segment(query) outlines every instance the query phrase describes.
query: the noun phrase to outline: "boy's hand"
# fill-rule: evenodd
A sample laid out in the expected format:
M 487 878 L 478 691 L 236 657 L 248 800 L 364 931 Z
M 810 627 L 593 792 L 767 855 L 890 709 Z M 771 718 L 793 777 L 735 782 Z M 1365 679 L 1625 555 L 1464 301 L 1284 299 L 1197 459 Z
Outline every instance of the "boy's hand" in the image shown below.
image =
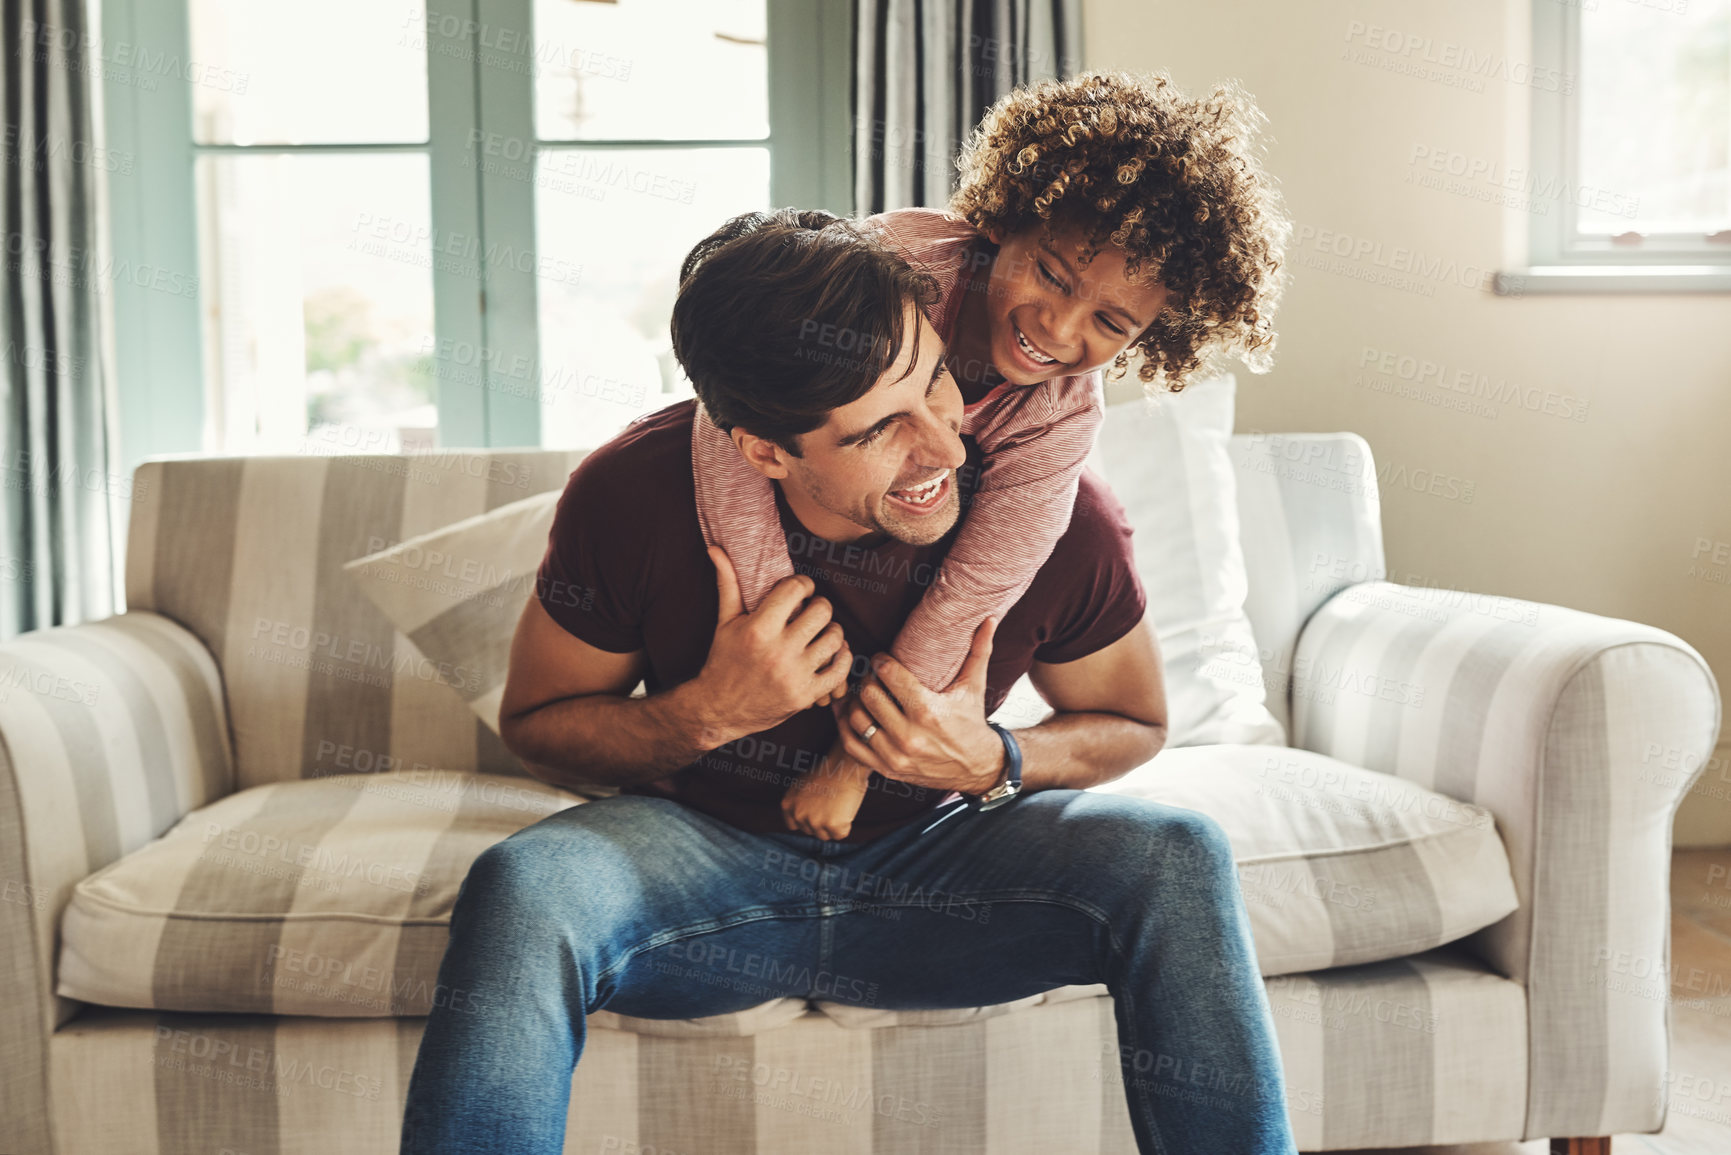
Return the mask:
M 790 829 L 824 840 L 840 840 L 849 834 L 869 783 L 871 770 L 846 757 L 839 740 L 819 767 L 800 776 L 788 789 L 782 803 L 784 821 Z
M 1002 774 L 1006 750 L 984 718 L 988 667 L 998 620 L 988 616 L 976 630 L 968 656 L 952 685 L 941 694 L 928 691 L 913 674 L 888 654 L 876 656 L 872 664 L 876 679 L 868 679 L 851 703 L 831 706 L 838 720 L 839 733 L 849 757 L 888 778 L 935 790 L 979 793 L 990 788 Z

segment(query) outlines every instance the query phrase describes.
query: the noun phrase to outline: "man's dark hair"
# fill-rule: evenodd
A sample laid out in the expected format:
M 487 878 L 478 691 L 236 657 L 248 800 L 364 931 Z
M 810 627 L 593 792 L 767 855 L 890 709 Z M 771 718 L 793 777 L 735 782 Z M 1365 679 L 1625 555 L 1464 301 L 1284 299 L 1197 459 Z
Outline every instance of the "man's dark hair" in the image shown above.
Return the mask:
M 910 300 L 922 313 L 936 302 L 937 283 L 914 269 L 897 252 L 855 222 L 821 210 L 781 209 L 737 215 L 694 247 L 683 262 L 671 326 L 673 350 L 714 424 L 726 431 L 738 426 L 799 456 L 798 437 L 823 425 L 830 411 L 865 396 L 918 333 L 903 334 L 904 310 Z

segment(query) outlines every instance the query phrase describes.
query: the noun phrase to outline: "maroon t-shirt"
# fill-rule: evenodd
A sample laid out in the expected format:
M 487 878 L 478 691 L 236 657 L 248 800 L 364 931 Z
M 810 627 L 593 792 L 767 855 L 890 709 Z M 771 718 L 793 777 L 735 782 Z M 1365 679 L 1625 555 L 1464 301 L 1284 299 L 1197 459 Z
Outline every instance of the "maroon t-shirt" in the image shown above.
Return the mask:
M 584 458 L 561 495 L 537 583 L 539 600 L 554 621 L 595 648 L 617 653 L 645 652 L 650 694 L 696 677 L 705 662 L 719 613 L 716 580 L 697 518 L 690 456 L 695 402 L 686 401 L 648 415 Z M 1130 525 L 1120 504 L 1099 477 L 1084 472 L 1070 525 L 1026 593 L 1005 616 L 996 631 L 988 675 L 988 713 L 1035 661 L 1052 665 L 1080 659 L 1119 640 L 1141 621 L 1146 601 L 1133 562 Z M 828 755 L 837 734 L 831 710 L 813 707 L 770 730 L 731 742 L 657 782 L 624 788 L 623 793 L 667 795 L 749 832 L 786 831 L 780 806 L 788 784 Z M 813 537 L 793 516 L 777 488 L 777 501 L 795 569 L 813 579 L 818 593 L 830 600 L 856 657 L 885 652 L 936 572 L 955 534 L 923 548 L 890 539 L 876 545 L 842 545 Z M 952 794 L 914 786 L 873 774 L 847 842 L 869 841 L 923 815 Z M 963 499 L 978 471 L 979 451 L 969 442 L 970 467 L 958 471 Z

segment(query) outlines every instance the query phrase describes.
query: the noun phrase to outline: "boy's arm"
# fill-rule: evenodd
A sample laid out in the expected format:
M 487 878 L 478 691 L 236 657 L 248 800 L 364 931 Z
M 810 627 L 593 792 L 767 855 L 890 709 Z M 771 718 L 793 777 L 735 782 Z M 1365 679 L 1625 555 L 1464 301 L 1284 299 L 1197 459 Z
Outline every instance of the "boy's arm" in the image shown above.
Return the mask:
M 560 786 L 593 781 L 620 787 L 659 779 L 722 744 L 771 728 L 843 686 L 853 659 L 839 624 L 831 621 L 828 599 L 813 597 L 814 582 L 799 575 L 777 585 L 755 613 L 743 612 L 732 568 L 724 555 L 712 551 L 719 589 L 717 626 L 704 666 L 694 678 L 641 699 L 626 696 L 649 669 L 644 652 L 615 653 L 596 648 L 562 627 L 547 612 L 538 595 L 529 597 L 512 641 L 508 676 L 500 706 L 500 735 L 508 749 L 526 762 L 535 778 Z
M 975 628 L 988 616 L 1000 618 L 1021 598 L 1069 525 L 1081 470 L 1094 444 L 1103 415 L 1098 402 L 1097 387 L 1086 378 L 1073 378 L 1010 395 L 1008 405 L 972 417 L 974 434 L 986 456 L 985 469 L 966 509 L 955 543 L 931 585 L 903 625 L 890 652 L 931 691 L 947 690 L 963 666 Z
M 703 406 L 698 403 L 693 424 L 692 459 L 698 517 L 706 545 L 722 547 L 732 561 L 737 574 L 742 602 L 747 612 L 754 612 L 777 582 L 795 575 L 775 502 L 773 484 L 745 461 L 730 436 L 713 423 Z

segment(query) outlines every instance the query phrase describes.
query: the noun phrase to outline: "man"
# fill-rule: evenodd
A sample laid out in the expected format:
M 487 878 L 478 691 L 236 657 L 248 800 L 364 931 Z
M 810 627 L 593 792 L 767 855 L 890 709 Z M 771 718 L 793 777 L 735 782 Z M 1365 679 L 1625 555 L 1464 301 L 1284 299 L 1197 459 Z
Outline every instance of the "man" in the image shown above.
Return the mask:
M 776 488 L 788 543 L 801 571 L 744 614 L 725 553 L 704 550 L 690 467 L 693 403 L 654 413 L 584 459 L 561 497 L 539 583 L 518 624 L 501 712 L 503 740 L 547 782 L 611 782 L 622 793 L 552 815 L 483 852 L 459 892 L 440 982 L 478 994 L 470 1011 L 433 1010 L 408 1092 L 403 1152 L 555 1153 L 562 1149 L 571 1074 L 584 1048 L 586 1015 L 602 1008 L 660 1020 L 722 1014 L 788 995 L 900 1009 L 998 1004 L 1069 984 L 1106 983 L 1114 998 L 1125 1090 L 1140 1151 L 1248 1155 L 1291 1152 L 1272 1026 L 1227 839 L 1205 815 L 1087 789 L 1152 759 L 1165 739 L 1163 680 L 1121 509 L 1098 479 L 1085 478 L 1069 528 L 1026 594 L 998 623 L 983 623 L 958 681 L 937 695 L 881 654 L 935 573 L 979 467 L 977 450 L 958 435 L 964 404 L 923 310 L 932 286 L 888 249 L 828 214 L 784 212 L 737 217 L 688 256 L 674 315 L 675 349 L 711 415 Z M 789 831 L 780 804 L 788 784 L 829 756 L 844 725 L 848 751 L 880 768 L 845 839 Z M 1024 672 L 1056 713 L 1008 738 L 985 721 Z M 750 983 L 706 960 L 763 959 Z M 835 709 L 855 665 L 871 675 Z

